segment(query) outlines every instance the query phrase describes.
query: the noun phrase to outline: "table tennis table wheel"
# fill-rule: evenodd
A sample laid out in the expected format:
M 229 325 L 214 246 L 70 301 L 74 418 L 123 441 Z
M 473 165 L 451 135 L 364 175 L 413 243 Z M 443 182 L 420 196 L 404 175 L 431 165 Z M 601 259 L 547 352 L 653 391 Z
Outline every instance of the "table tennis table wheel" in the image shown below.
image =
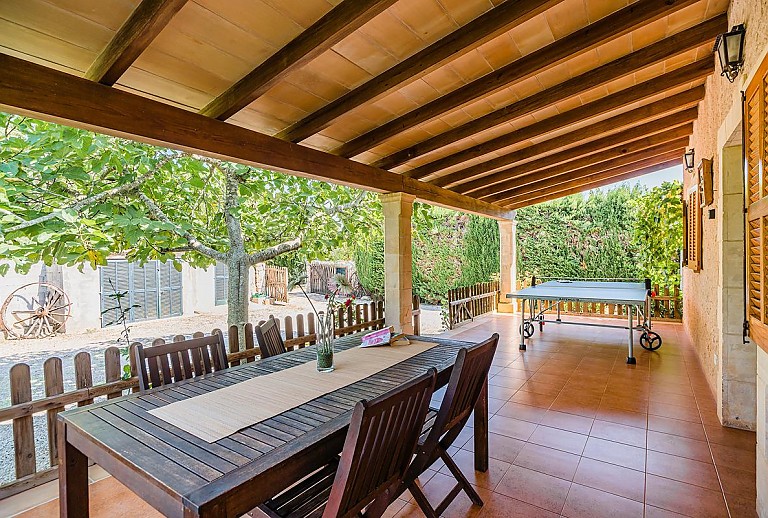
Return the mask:
M 662 344 L 662 339 L 659 334 L 652 331 L 648 331 L 643 333 L 640 337 L 640 344 L 643 348 L 647 350 L 652 351 L 656 350 L 660 348 Z
M 519 331 L 522 335 L 524 331 L 524 336 L 525 338 L 529 338 L 534 335 L 535 328 L 532 322 L 527 321 L 522 324 L 521 325 Z

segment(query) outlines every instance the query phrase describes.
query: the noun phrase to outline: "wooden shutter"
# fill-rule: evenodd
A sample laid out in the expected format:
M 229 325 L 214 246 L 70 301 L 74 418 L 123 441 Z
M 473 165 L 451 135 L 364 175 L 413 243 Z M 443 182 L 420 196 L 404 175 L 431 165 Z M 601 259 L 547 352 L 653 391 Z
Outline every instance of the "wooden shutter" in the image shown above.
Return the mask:
M 701 260 L 701 237 L 702 233 L 701 228 L 701 202 L 700 191 L 698 185 L 694 185 L 688 190 L 684 213 L 685 221 L 685 253 L 684 255 L 686 266 L 695 272 L 700 271 L 702 263 Z
M 744 121 L 745 152 L 746 160 L 747 214 L 747 237 L 746 235 L 748 314 L 751 339 L 768 351 L 768 172 L 766 168 L 768 164 L 768 58 L 765 59 L 746 91 Z

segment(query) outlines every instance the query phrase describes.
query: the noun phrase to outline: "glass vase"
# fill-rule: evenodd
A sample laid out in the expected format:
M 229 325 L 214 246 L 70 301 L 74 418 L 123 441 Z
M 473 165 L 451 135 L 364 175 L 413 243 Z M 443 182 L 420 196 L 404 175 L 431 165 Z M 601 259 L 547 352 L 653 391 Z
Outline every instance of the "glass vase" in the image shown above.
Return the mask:
M 317 356 L 317 370 L 320 372 L 332 372 L 334 369 L 334 351 L 335 329 L 335 324 L 332 312 L 329 319 L 322 313 L 317 332 L 316 354 Z

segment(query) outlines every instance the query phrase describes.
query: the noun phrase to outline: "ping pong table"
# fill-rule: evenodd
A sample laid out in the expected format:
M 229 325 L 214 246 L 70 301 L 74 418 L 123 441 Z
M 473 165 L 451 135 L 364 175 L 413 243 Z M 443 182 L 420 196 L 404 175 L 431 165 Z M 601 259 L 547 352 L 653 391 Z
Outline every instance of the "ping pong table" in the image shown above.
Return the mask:
M 650 297 L 650 280 L 639 282 L 585 280 L 555 280 L 537 284 L 534 277 L 532 286 L 505 295 L 510 299 L 518 299 L 522 300 L 520 333 L 521 337 L 520 350 L 526 350 L 526 339 L 534 335 L 535 328 L 534 323 L 538 323 L 541 333 L 545 322 L 553 323 L 624 329 L 628 330 L 628 349 L 627 364 L 636 364 L 633 349 L 635 331 L 641 331 L 640 344 L 646 350 L 656 350 L 662 345 L 661 336 L 651 330 Z M 626 307 L 627 319 L 627 326 L 589 322 L 567 321 L 561 319 L 561 303 L 566 301 L 615 304 Z M 556 319 L 546 319 L 544 314 L 556 310 Z M 528 313 L 526 316 L 526 302 L 528 302 Z M 635 312 L 638 317 L 635 325 Z

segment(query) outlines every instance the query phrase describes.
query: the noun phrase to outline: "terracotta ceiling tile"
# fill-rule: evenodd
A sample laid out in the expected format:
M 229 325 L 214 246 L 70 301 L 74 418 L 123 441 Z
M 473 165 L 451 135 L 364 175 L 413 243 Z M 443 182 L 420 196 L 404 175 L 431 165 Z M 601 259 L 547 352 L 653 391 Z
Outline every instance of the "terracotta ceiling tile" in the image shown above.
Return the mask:
M 292 104 L 287 104 L 276 98 L 268 93 L 253 101 L 248 108 L 257 112 L 270 114 L 277 119 L 292 123 L 306 116 L 307 112 Z
M 450 66 L 467 82 L 477 79 L 493 71 L 493 68 L 487 62 L 482 54 L 475 50 L 470 52 L 450 62 Z
M 328 74 L 332 79 L 350 90 L 370 80 L 372 76 L 362 68 L 332 50 L 322 54 L 317 58 L 308 64 L 305 68 L 319 75 L 323 75 Z
M 426 81 L 419 79 L 408 84 L 402 85 L 399 89 L 400 93 L 409 99 L 419 104 L 424 104 L 438 97 L 438 92 L 430 85 Z
M 542 88 L 547 89 L 559 84 L 571 78 L 568 63 L 562 63 L 553 67 L 541 71 L 535 76 Z
M 458 26 L 447 14 L 441 5 L 435 0 L 399 0 L 388 10 L 395 16 L 400 19 L 402 23 L 411 29 L 415 35 L 428 44 L 434 42 L 455 30 Z
M 286 123 L 275 118 L 268 114 L 261 113 L 247 108 L 242 110 L 227 121 L 233 123 L 239 126 L 269 135 L 273 135 L 281 131 L 287 127 Z
M 606 87 L 602 86 L 581 93 L 579 97 L 584 104 L 586 104 L 592 101 L 599 99 L 608 95 L 608 91 Z
M 307 67 L 303 67 L 292 72 L 286 76 L 285 81 L 301 86 L 312 93 L 328 102 L 332 101 L 346 93 L 349 89 L 327 76 Z
M 521 54 L 509 32 L 508 32 L 478 47 L 479 54 L 482 54 L 491 67 L 498 69 L 520 58 Z
M 331 50 L 336 52 L 351 62 L 365 70 L 372 75 L 376 75 L 396 64 L 398 60 L 396 57 L 389 53 L 368 36 L 359 32 L 357 32 L 348 36 L 334 46 Z
M 424 47 L 424 41 L 418 37 L 398 18 L 389 9 L 378 16 L 358 30 L 357 32 L 370 36 L 376 44 L 386 51 L 395 56 L 398 60 L 402 60 L 413 54 Z
M 664 61 L 664 68 L 665 72 L 667 72 L 688 64 L 692 63 L 697 60 L 698 49 L 694 49 L 689 51 L 688 51 L 672 57 Z M 711 53 L 711 46 L 707 45 L 708 48 Z
M 520 25 L 509 31 L 518 49 L 522 55 L 527 55 L 551 43 L 555 40 L 544 13 Z
M 615 60 L 623 56 L 633 52 L 632 39 L 631 34 L 626 34 L 620 37 L 616 38 L 600 46 L 596 49 L 599 57 L 599 64 L 602 65 Z
M 511 88 L 506 88 L 491 94 L 486 97 L 485 96 L 485 100 L 496 109 L 499 109 L 503 107 L 513 103 L 520 99 L 514 92 L 513 92 Z
M 540 121 L 556 115 L 559 113 L 555 106 L 551 106 L 537 111 L 532 114 L 535 120 Z
M 142 69 L 154 75 L 179 84 L 185 87 L 212 95 L 217 95 L 230 86 L 231 82 L 216 75 L 199 66 L 181 60 L 160 50 L 148 49 L 134 62 L 133 67 Z
M 452 91 L 465 84 L 465 81 L 453 70 L 449 67 L 443 67 L 426 75 L 423 79 L 438 92 L 442 95 Z
M 587 11 L 589 22 L 592 23 L 604 17 L 629 5 L 630 0 L 585 0 L 586 11 Z
M 460 110 L 457 110 L 450 112 L 443 115 L 439 118 L 443 121 L 448 125 L 452 127 L 456 127 L 469 121 L 470 119 L 466 113 Z
M 475 119 L 479 118 L 493 111 L 494 107 L 484 99 L 480 99 L 476 101 L 463 106 L 462 109 L 470 118 Z
M 571 77 L 575 77 L 594 69 L 600 65 L 600 59 L 596 50 L 591 50 L 571 58 L 565 63 L 570 71 Z
M 329 152 L 335 149 L 343 143 L 327 137 L 321 134 L 316 134 L 303 141 L 302 145 L 316 149 Z
M 217 0 L 197 0 L 197 3 L 264 40 L 276 48 L 281 48 L 302 32 L 304 28 L 277 10 L 261 1 L 256 0 L 249 2 L 248 9 L 243 9 L 241 2 L 221 2 Z
M 638 83 L 646 81 L 664 74 L 665 68 L 664 63 L 658 63 L 642 69 L 635 72 L 635 81 Z
M 668 15 L 668 35 L 676 33 L 700 23 L 706 19 L 707 0 L 700 0 L 700 1 Z
M 550 28 L 555 38 L 559 39 L 584 27 L 589 24 L 589 19 L 584 0 L 564 0 L 546 11 L 545 15 Z
M 668 30 L 668 21 L 667 17 L 665 17 L 645 25 L 631 33 L 632 39 L 632 46 L 634 50 L 638 50 L 663 39 L 666 37 Z
M 555 103 L 555 105 L 559 111 L 562 113 L 569 110 L 574 109 L 582 105 L 581 99 L 577 96 Z
M 491 9 L 494 4 L 489 1 L 446 0 L 439 0 L 440 3 L 450 17 L 459 25 L 464 25 Z
M 326 0 L 264 0 L 264 2 L 305 28 L 310 26 L 326 14 L 336 5 L 340 3 L 338 0 L 330 2 Z
M 617 92 L 631 87 L 636 85 L 636 82 L 634 74 L 630 74 L 612 81 L 606 84 L 605 86 L 608 92 L 612 94 Z
M 708 0 L 707 5 L 705 16 L 708 19 L 718 14 L 726 12 L 730 4 L 730 0 Z

